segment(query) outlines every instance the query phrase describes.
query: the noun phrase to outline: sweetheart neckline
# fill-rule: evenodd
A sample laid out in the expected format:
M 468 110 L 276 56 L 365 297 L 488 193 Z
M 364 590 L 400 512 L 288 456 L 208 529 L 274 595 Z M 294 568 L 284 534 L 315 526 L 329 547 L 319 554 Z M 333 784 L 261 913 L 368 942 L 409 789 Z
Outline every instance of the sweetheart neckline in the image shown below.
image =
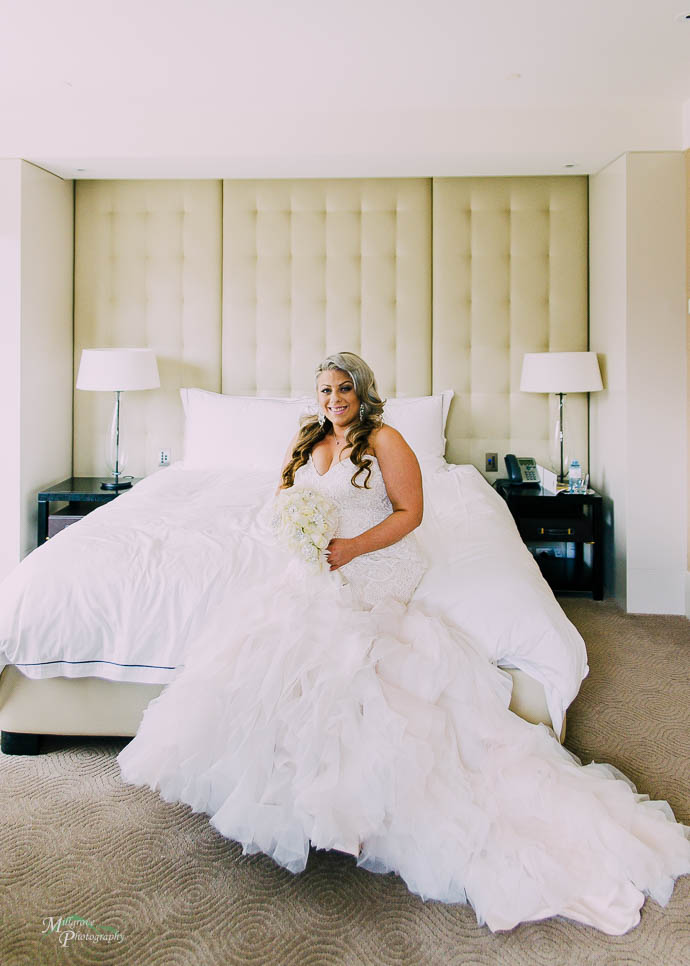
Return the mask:
M 349 462 L 354 466 L 350 458 L 342 459 L 332 463 L 328 470 L 326 470 L 324 474 L 319 473 L 314 462 L 311 452 L 308 456 L 315 474 L 320 478 L 323 478 L 329 474 L 336 466 Z M 378 463 L 378 460 L 376 456 L 372 454 L 366 454 L 368 458 L 374 460 Z

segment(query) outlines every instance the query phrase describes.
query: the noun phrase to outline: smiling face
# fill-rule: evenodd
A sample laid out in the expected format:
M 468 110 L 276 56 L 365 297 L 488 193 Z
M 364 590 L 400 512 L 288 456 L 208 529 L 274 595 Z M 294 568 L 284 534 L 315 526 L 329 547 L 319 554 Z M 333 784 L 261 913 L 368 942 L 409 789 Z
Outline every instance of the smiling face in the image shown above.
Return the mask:
M 336 369 L 320 372 L 317 381 L 317 398 L 320 409 L 336 428 L 345 429 L 359 417 L 359 411 L 360 401 L 355 392 L 353 380 L 346 372 Z

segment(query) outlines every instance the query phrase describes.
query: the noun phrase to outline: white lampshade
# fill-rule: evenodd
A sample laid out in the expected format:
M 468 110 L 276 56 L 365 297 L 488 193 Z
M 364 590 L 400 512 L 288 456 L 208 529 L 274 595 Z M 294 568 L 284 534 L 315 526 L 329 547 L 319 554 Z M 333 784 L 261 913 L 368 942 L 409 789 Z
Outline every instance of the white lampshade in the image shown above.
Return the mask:
M 154 389 L 160 387 L 160 382 L 156 358 L 152 350 L 147 348 L 99 348 L 82 350 L 76 388 L 81 390 L 100 391 L 120 391 Z
M 603 388 L 597 356 L 595 352 L 546 352 L 524 354 L 520 386 L 521 391 L 539 393 L 573 393 L 597 391 Z

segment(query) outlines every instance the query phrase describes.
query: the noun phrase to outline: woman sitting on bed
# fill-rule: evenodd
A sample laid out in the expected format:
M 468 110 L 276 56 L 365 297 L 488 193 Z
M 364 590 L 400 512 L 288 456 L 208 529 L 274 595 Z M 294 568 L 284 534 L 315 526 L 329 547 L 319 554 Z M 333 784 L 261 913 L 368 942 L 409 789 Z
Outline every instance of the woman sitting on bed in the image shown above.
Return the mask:
M 411 890 L 426 898 L 472 903 L 479 920 L 494 930 L 561 914 L 617 935 L 636 925 L 646 893 L 665 904 L 676 876 L 690 872 L 690 836 L 665 803 L 646 801 L 612 765 L 580 765 L 544 725 L 531 725 L 509 712 L 510 677 L 486 661 L 454 627 L 410 598 L 425 569 L 412 532 L 422 519 L 422 478 L 414 455 L 398 432 L 380 423 L 383 406 L 370 367 L 352 352 L 324 359 L 316 373 L 318 416 L 307 420 L 288 447 L 277 504 L 275 538 L 257 521 L 252 545 L 263 558 L 265 581 L 240 598 L 227 596 L 181 674 L 148 708 L 138 734 L 119 756 L 124 780 L 157 788 L 164 798 L 209 813 L 213 826 L 250 852 L 263 851 L 294 873 L 305 868 L 310 846 L 351 852 L 366 870 L 400 873 Z

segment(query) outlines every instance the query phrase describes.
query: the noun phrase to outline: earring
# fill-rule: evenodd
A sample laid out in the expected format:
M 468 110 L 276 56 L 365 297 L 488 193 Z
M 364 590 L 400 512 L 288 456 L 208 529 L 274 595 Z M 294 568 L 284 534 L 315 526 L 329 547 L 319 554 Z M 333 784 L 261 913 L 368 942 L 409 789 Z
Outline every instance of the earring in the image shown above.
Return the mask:
M 325 422 L 325 413 L 321 410 L 320 410 L 317 417 L 320 427 L 323 427 Z
M 363 421 L 365 417 L 365 410 L 364 403 L 360 403 L 359 415 L 360 421 Z

